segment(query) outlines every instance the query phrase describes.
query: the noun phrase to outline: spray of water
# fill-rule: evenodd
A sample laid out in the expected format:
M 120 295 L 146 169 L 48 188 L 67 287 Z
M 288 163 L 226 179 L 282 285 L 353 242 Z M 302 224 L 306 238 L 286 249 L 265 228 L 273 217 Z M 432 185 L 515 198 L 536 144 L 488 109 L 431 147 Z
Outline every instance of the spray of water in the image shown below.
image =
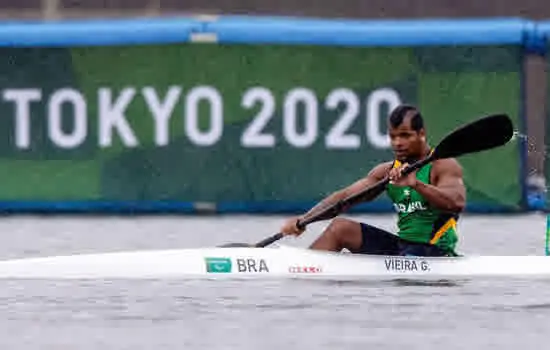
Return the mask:
M 527 152 L 532 154 L 536 154 L 543 155 L 545 158 L 550 148 L 547 144 L 541 147 L 541 145 L 537 145 L 534 141 L 530 140 L 529 136 L 518 131 L 515 131 L 510 141 L 511 142 L 520 141 L 524 142 L 527 147 Z M 538 170 L 534 168 L 529 169 L 529 174 L 535 174 Z

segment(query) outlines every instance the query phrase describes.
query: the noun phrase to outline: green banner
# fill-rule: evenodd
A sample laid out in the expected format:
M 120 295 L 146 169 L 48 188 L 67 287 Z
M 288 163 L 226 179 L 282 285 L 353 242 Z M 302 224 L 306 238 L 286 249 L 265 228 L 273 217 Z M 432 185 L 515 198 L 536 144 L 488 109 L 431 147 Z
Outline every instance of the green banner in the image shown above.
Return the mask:
M 429 137 L 433 145 L 452 129 L 485 114 L 507 112 L 518 126 L 519 117 L 521 52 L 518 47 L 339 48 L 332 47 L 181 44 L 152 46 L 94 47 L 63 49 L 3 49 L 0 61 L 1 115 L 0 163 L 1 201 L 157 201 L 239 203 L 252 208 L 259 203 L 311 203 L 365 175 L 375 164 L 392 159 L 386 130 L 386 117 L 390 109 L 401 103 L 418 104 L 426 118 Z M 502 148 L 461 158 L 468 190 L 468 205 L 481 208 L 518 207 L 521 201 L 520 156 L 516 143 Z

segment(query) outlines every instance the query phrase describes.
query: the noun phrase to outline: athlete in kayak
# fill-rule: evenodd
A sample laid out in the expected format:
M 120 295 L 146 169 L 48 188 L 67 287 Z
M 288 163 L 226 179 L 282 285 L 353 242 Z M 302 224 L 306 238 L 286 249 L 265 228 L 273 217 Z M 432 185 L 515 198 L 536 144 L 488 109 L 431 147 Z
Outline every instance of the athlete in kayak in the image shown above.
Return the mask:
M 281 232 L 285 235 L 299 235 L 304 232 L 296 226 L 297 220 L 313 215 L 327 206 L 331 205 L 372 185 L 389 175 L 390 182 L 385 191 L 393 203 L 398 215 L 397 223 L 398 233 L 394 234 L 368 224 L 344 218 L 335 218 L 310 248 L 319 250 L 340 251 L 345 248 L 354 253 L 382 255 L 447 256 L 456 256 L 455 248 L 458 240 L 456 225 L 459 216 L 465 205 L 466 194 L 462 169 L 456 159 L 450 158 L 437 160 L 406 176 L 401 175 L 402 168 L 429 155 L 431 149 L 426 139 L 426 132 L 422 115 L 416 107 L 409 105 L 400 105 L 390 113 L 388 126 L 391 144 L 395 157 L 394 161 L 382 163 L 374 167 L 366 176 L 347 187 L 333 193 L 300 217 L 292 217 L 284 223 Z M 381 192 L 363 200 L 369 201 L 379 196 Z

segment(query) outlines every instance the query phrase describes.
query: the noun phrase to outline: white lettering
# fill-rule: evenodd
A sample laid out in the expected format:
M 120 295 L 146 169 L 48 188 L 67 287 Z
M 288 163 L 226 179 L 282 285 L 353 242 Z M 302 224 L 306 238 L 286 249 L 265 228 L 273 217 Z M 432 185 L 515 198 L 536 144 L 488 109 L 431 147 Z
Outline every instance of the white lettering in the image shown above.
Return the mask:
M 351 89 L 340 88 L 332 91 L 328 96 L 326 102 L 326 108 L 333 110 L 335 110 L 342 102 L 345 107 L 340 116 L 325 136 L 325 141 L 327 148 L 332 149 L 340 148 L 341 149 L 355 149 L 359 148 L 361 143 L 359 135 L 351 134 L 346 134 L 346 132 L 351 126 L 359 114 L 360 106 L 359 100 L 357 96 Z
M 82 144 L 86 138 L 87 134 L 87 116 L 86 103 L 83 97 L 79 92 L 72 89 L 62 89 L 55 92 L 51 97 L 48 104 L 48 131 L 50 139 L 58 146 L 62 148 L 74 148 Z M 74 121 L 74 126 L 72 132 L 67 133 L 63 130 L 62 123 L 63 116 L 62 111 L 62 107 L 64 103 L 70 103 L 73 107 L 73 112 L 72 116 Z
M 34 101 L 40 101 L 41 97 L 41 89 L 6 89 L 3 94 L 3 99 L 6 101 L 11 101 L 15 103 L 15 143 L 17 148 L 26 149 L 30 147 L 30 103 Z
M 244 131 L 241 138 L 241 144 L 246 147 L 273 147 L 275 144 L 275 136 L 271 134 L 262 133 L 262 131 L 273 116 L 275 109 L 275 99 L 272 93 L 267 88 L 256 87 L 249 90 L 243 95 L 242 106 L 248 109 L 252 108 L 256 103 L 260 103 L 262 106 L 256 116 Z
M 160 101 L 155 89 L 151 87 L 145 87 L 142 91 L 150 112 L 152 113 L 155 121 L 155 144 L 159 146 L 167 146 L 169 139 L 169 120 L 181 93 L 181 88 L 177 86 L 171 86 L 169 89 L 163 102 Z
M 397 212 L 404 213 L 412 213 L 416 211 L 420 211 L 427 210 L 427 207 L 420 201 L 415 201 L 413 202 L 412 202 L 407 205 L 400 203 L 398 203 L 394 204 L 394 207 Z
M 99 145 L 102 147 L 108 147 L 112 145 L 112 133 L 113 129 L 116 129 L 124 145 L 130 147 L 134 147 L 138 145 L 138 142 L 126 119 L 125 112 L 128 106 L 132 100 L 136 92 L 135 88 L 127 88 L 123 89 L 121 94 L 113 104 L 111 89 L 107 88 L 99 88 Z
M 201 86 L 192 89 L 187 96 L 185 106 L 185 128 L 188 136 L 192 142 L 199 146 L 210 146 L 216 143 L 221 138 L 223 130 L 223 104 L 222 99 L 218 91 L 214 88 L 207 86 Z M 210 122 L 209 130 L 201 131 L 199 125 L 199 120 L 198 105 L 201 100 L 207 101 L 210 106 L 210 112 L 209 116 Z
M 284 102 L 283 131 L 285 137 L 288 142 L 295 147 L 300 148 L 308 147 L 314 143 L 317 137 L 318 121 L 318 107 L 317 100 L 314 93 L 311 90 L 303 88 L 297 88 L 290 91 L 285 98 Z M 298 118 L 297 107 L 299 103 L 303 104 L 305 111 L 304 115 L 305 123 L 305 129 L 303 133 L 298 133 L 297 128 Z
M 183 87 L 171 84 L 162 91 L 152 86 L 135 87 L 126 86 L 115 92 L 110 86 L 97 89 L 97 106 L 89 106 L 88 95 L 71 88 L 61 88 L 47 96 L 39 89 L 7 89 L 3 91 L 3 100 L 13 103 L 14 127 L 14 147 L 22 149 L 31 148 L 35 131 L 32 127 L 33 116 L 38 108 L 45 109 L 48 136 L 51 144 L 64 149 L 78 148 L 87 140 L 89 127 L 97 128 L 97 143 L 100 148 L 110 147 L 116 143 L 126 147 L 138 147 L 142 136 L 153 140 L 153 145 L 159 147 L 167 146 L 173 133 L 171 128 L 175 122 L 172 118 L 181 98 L 184 117 L 183 124 L 184 134 L 195 146 L 204 147 L 216 145 L 221 140 L 224 130 L 224 106 L 222 93 L 212 86 L 197 86 L 184 92 Z M 366 142 L 376 149 L 389 148 L 389 137 L 383 129 L 384 110 L 394 108 L 401 102 L 398 93 L 389 87 L 375 90 L 362 102 L 361 97 L 351 89 L 340 86 L 330 91 L 320 103 L 315 91 L 304 87 L 296 87 L 289 90 L 279 102 L 276 98 L 282 91 L 275 93 L 264 86 L 253 86 L 245 91 L 240 102 L 241 112 L 249 110 L 254 112 L 247 124 L 243 124 L 237 110 L 230 121 L 239 121 L 233 125 L 242 127 L 240 139 L 230 141 L 239 142 L 242 147 L 274 148 L 279 144 L 280 135 L 288 145 L 298 148 L 312 147 L 321 135 L 326 149 L 359 149 L 364 139 L 361 135 L 352 132 L 358 117 L 364 113 Z M 151 116 L 149 120 L 143 112 L 143 107 L 135 109 L 132 103 L 138 92 Z M 334 118 L 321 123 L 319 119 L 320 107 Z M 269 126 L 280 114 L 282 125 L 269 131 Z M 413 211 L 422 209 L 414 205 L 398 209 L 402 211 Z M 89 115 L 92 110 L 98 112 L 93 117 Z M 326 134 L 320 135 L 320 124 Z

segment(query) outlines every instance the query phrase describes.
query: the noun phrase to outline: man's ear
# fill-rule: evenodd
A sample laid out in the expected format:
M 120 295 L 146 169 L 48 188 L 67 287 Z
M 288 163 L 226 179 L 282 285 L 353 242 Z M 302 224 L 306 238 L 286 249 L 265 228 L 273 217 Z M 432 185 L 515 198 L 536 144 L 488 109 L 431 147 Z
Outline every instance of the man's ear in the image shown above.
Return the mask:
M 421 141 L 426 141 L 426 136 L 425 131 L 426 130 L 422 129 L 419 131 L 420 137 L 423 140 Z

